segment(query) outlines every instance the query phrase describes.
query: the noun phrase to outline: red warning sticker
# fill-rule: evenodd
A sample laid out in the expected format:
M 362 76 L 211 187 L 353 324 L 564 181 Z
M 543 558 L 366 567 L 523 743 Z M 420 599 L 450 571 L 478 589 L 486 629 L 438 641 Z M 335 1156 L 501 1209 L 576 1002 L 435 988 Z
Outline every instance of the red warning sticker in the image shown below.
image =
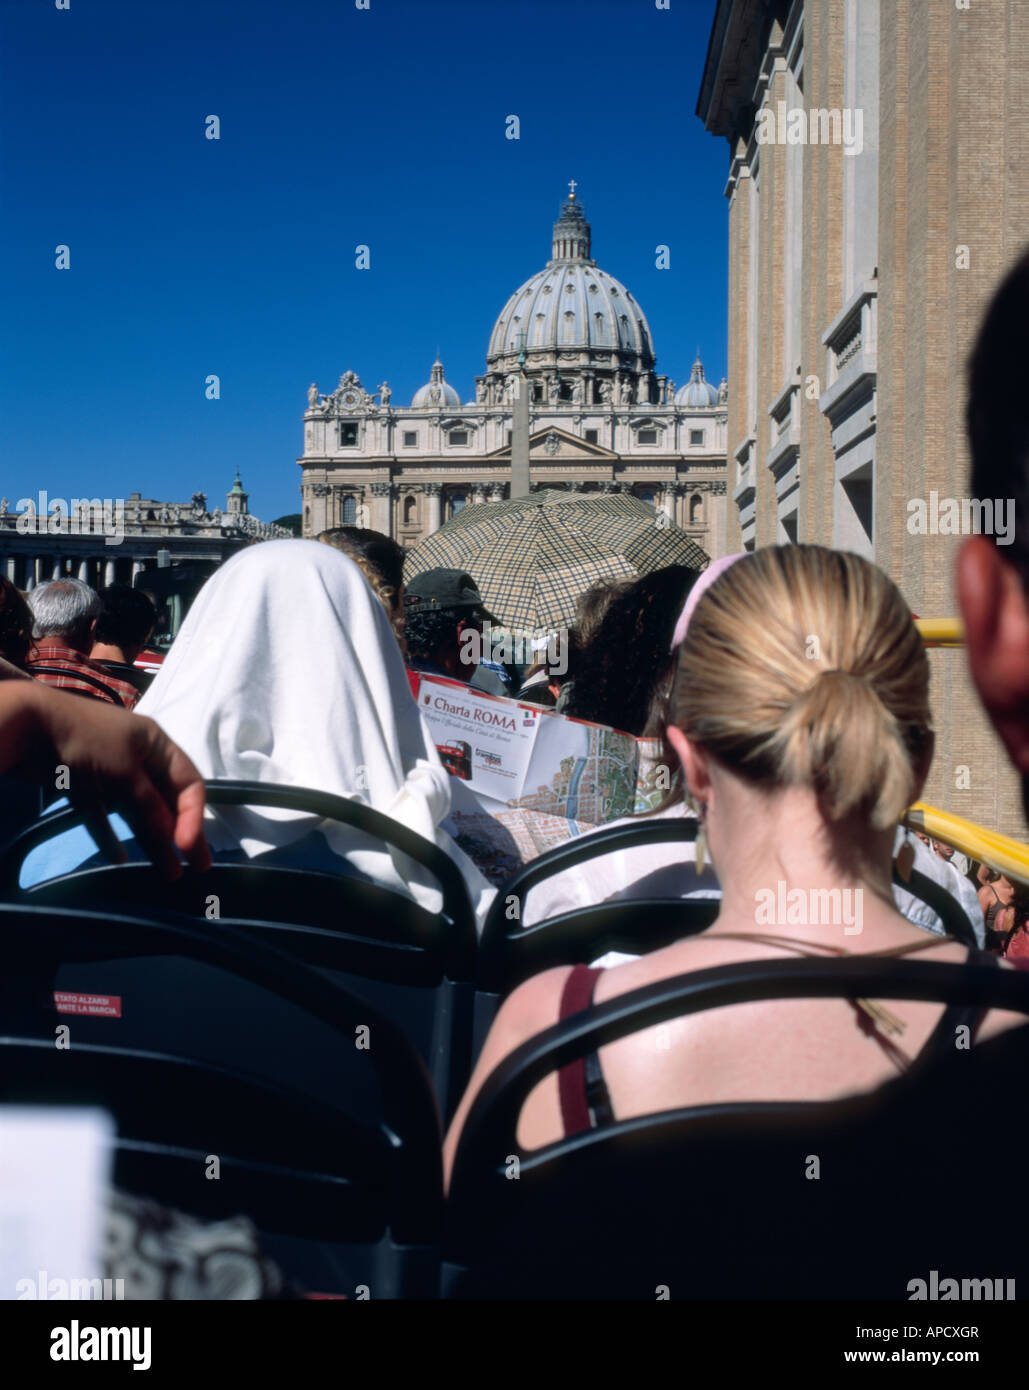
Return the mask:
M 120 1018 L 122 1014 L 122 997 L 93 994 L 61 992 L 55 991 L 53 997 L 57 1013 Z

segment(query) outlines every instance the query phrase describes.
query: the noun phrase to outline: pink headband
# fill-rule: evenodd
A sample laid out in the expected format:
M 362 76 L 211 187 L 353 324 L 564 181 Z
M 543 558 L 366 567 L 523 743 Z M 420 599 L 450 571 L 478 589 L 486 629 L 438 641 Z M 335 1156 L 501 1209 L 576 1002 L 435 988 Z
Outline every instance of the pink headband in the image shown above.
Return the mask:
M 684 639 L 691 618 L 700 599 L 715 580 L 748 552 L 740 552 L 714 560 L 695 582 L 688 596 L 675 628 L 672 643 L 672 650 L 678 647 Z

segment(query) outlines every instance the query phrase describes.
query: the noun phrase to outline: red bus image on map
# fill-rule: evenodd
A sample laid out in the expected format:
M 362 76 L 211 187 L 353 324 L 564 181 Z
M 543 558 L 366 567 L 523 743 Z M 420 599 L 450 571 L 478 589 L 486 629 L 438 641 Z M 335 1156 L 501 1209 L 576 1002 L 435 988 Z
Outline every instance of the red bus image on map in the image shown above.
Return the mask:
M 466 742 L 458 741 L 436 746 L 443 765 L 450 774 L 465 780 L 471 780 L 472 776 L 471 746 Z

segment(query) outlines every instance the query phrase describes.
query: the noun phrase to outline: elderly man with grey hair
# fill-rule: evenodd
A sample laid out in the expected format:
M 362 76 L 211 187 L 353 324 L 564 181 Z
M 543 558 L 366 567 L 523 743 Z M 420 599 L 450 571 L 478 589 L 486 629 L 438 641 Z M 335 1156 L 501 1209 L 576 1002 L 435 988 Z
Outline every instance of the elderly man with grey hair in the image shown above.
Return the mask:
M 32 590 L 27 599 L 33 618 L 33 645 L 26 668 L 34 678 L 51 687 L 93 697 L 126 709 L 132 709 L 139 695 L 133 685 L 112 675 L 103 665 L 88 658 L 101 601 L 97 593 L 84 582 L 71 578 L 49 581 Z

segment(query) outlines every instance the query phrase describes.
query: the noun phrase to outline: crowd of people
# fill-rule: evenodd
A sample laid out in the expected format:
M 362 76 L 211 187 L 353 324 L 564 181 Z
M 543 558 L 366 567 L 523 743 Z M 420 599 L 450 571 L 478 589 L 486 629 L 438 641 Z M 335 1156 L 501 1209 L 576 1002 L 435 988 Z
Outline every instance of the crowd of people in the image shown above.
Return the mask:
M 147 674 L 135 664 L 153 635 L 157 617 L 155 604 L 145 590 L 114 584 L 99 593 L 83 581 L 69 577 L 43 582 L 24 596 L 5 576 L 0 579 L 0 677 L 29 676 L 52 688 L 89 696 L 131 711 L 148 684 Z
M 697 841 L 607 854 L 538 886 L 526 901 L 526 922 L 612 898 L 710 896 L 720 905 L 709 929 L 648 954 L 596 966 L 561 966 L 526 981 L 501 1005 L 445 1142 L 449 1169 L 471 1104 L 490 1072 L 519 1045 L 564 1017 L 660 980 L 732 961 L 854 954 L 1019 964 L 1029 955 L 1026 885 L 899 825 L 926 782 L 934 752 L 927 654 L 899 588 L 869 560 L 816 545 L 773 546 L 716 561 L 700 576 L 679 567 L 593 586 L 580 599 L 566 670 L 465 659 L 464 635 L 493 620 L 471 575 L 436 569 L 404 584 L 402 550 L 386 536 L 345 526 L 311 541 L 277 540 L 248 547 L 225 564 L 202 590 L 152 685 L 144 691 L 134 663 L 153 630 L 153 604 L 136 590 L 113 587 L 100 596 L 73 578 L 40 585 L 25 598 L 0 580 L 0 771 L 45 781 L 56 762 L 71 767 L 70 798 L 92 810 L 88 828 L 56 838 L 26 860 L 23 883 L 34 883 L 103 854 L 153 859 L 169 876 L 218 858 L 312 865 L 372 879 L 437 910 L 439 887 L 406 856 L 363 834 L 301 813 L 204 807 L 204 779 L 286 783 L 359 799 L 442 848 L 459 868 L 481 924 L 496 891 L 447 831 L 448 817 L 468 791 L 445 771 L 412 692 L 411 672 L 443 676 L 663 742 L 673 776 L 659 816 L 696 816 Z M 937 1003 L 781 999 L 673 1019 L 659 1049 L 649 1032 L 627 1036 L 592 1059 L 588 1094 L 582 1068 L 566 1068 L 540 1082 L 523 1109 L 518 1138 L 526 1149 L 658 1109 L 742 1100 L 818 1100 L 875 1088 L 919 1057 L 952 1045 L 947 1011 Z M 1015 268 L 989 309 L 971 366 L 969 414 L 973 496 L 1017 495 L 1015 543 L 1003 549 L 978 534 L 963 541 L 955 572 L 971 672 L 984 706 L 1029 794 L 1029 409 L 1018 375 L 1017 335 L 1029 306 L 1029 256 Z M 807 895 L 836 889 L 862 910 L 836 926 L 800 913 L 772 922 L 755 908 L 778 883 Z M 966 913 L 976 944 L 949 936 L 939 915 L 907 886 L 914 870 L 943 889 Z M 978 1012 L 972 1029 L 982 1039 L 1023 1022 L 1019 1014 Z M 119 809 L 107 828 L 99 806 Z

